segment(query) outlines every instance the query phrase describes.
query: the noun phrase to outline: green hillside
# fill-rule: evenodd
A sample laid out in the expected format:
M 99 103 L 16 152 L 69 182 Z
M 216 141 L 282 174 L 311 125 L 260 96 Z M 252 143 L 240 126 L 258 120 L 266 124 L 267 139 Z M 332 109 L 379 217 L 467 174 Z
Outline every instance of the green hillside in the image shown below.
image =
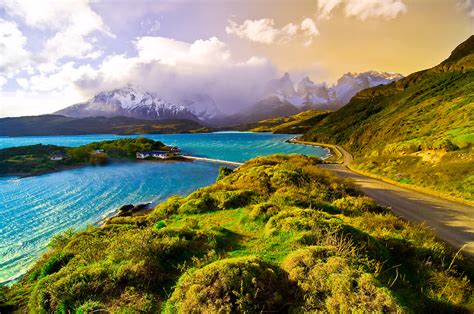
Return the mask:
M 341 144 L 357 156 L 354 167 L 401 182 L 423 186 L 468 199 L 474 200 L 474 156 L 473 152 L 474 136 L 474 36 L 455 49 L 447 60 L 431 69 L 415 73 L 392 84 L 368 89 L 359 93 L 344 107 L 323 119 L 304 135 L 304 140 Z
M 248 123 L 230 127 L 231 128 L 223 128 L 224 131 L 229 129 L 242 131 L 263 132 L 268 132 L 284 134 L 302 134 L 310 129 L 330 113 L 330 111 L 309 110 L 290 116 L 284 116 L 276 118 L 266 119 L 253 123 Z
M 294 313 L 314 312 L 345 313 L 393 313 L 400 312 L 423 313 L 472 312 L 472 274 L 468 262 L 435 240 L 434 232 L 422 226 L 399 219 L 387 209 L 377 206 L 374 201 L 361 195 L 352 184 L 319 167 L 320 159 L 298 155 L 276 155 L 253 159 L 234 171 L 224 168 L 215 184 L 201 189 L 185 197 L 175 196 L 160 204 L 149 215 L 113 218 L 103 227 L 91 227 L 76 233 L 70 232 L 54 237 L 49 249 L 18 283 L 9 288 L 0 288 L 0 312 L 16 311 L 20 313 L 87 313 L 98 312 L 121 313 L 250 313 L 271 312 Z

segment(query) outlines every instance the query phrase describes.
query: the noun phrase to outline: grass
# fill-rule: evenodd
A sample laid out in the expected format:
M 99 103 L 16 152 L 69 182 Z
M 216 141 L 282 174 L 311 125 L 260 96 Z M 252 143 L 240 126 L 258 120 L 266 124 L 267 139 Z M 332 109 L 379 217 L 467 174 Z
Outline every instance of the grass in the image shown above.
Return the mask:
M 49 250 L 20 281 L 11 287 L 0 290 L 0 307 L 21 312 L 83 313 L 106 310 L 113 313 L 144 312 L 256 312 L 267 311 L 290 312 L 431 312 L 472 312 L 472 267 L 462 254 L 457 254 L 436 240 L 434 232 L 424 226 L 403 221 L 356 190 L 351 182 L 340 179 L 317 166 L 322 160 L 300 155 L 275 155 L 269 157 L 253 159 L 232 172 L 223 171 L 216 183 L 183 197 L 175 196 L 158 205 L 149 215 L 111 218 L 104 227 L 92 227 L 75 233 L 71 232 L 54 237 Z

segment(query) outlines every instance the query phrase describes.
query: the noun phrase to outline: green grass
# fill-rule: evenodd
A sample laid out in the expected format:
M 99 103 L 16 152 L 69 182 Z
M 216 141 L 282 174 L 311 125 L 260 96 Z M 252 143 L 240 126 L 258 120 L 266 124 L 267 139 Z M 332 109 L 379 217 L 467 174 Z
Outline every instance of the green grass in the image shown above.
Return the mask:
M 269 311 L 292 312 L 345 312 L 349 311 L 396 312 L 472 312 L 472 269 L 468 261 L 436 240 L 434 232 L 426 227 L 404 221 L 358 192 L 350 182 L 338 178 L 317 166 L 322 160 L 300 155 L 276 155 L 251 160 L 231 173 L 227 172 L 215 184 L 201 189 L 185 197 L 175 196 L 158 205 L 149 215 L 130 217 L 115 217 L 102 227 L 91 227 L 76 233 L 68 233 L 54 237 L 49 250 L 20 281 L 11 287 L 0 290 L 0 307 L 25 312 L 85 313 L 104 309 L 113 313 L 136 312 L 253 312 Z

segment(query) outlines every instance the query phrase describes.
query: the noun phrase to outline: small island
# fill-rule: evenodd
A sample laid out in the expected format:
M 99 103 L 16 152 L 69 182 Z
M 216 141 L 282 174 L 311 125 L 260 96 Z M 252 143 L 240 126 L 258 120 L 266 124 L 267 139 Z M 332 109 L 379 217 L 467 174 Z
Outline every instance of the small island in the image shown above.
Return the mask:
M 18 176 L 22 177 L 38 175 L 53 172 L 89 165 L 102 165 L 110 162 L 151 160 L 162 161 L 187 160 L 181 155 L 180 148 L 173 146 L 168 146 L 161 142 L 152 140 L 147 138 L 139 137 L 141 138 L 130 138 L 97 142 L 92 143 L 78 147 L 69 147 L 43 144 L 0 149 L 0 176 Z

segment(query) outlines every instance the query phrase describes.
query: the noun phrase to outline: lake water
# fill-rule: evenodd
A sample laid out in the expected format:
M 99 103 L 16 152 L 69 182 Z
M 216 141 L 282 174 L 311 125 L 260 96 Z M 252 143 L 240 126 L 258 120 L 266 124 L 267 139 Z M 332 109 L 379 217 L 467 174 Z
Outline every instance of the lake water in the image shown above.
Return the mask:
M 49 241 L 52 236 L 69 228 L 81 228 L 98 222 L 122 205 L 132 203 L 158 202 L 174 194 L 185 195 L 198 188 L 214 182 L 220 165 L 206 162 L 179 162 L 175 163 L 129 162 L 96 167 L 92 166 L 27 178 L 0 178 L 0 283 L 7 283 L 19 277 L 28 269 L 38 256 L 44 252 Z M 285 143 L 293 135 L 279 135 L 267 133 L 222 132 L 220 133 L 152 135 L 145 136 L 164 143 L 180 147 L 184 154 L 241 162 L 255 157 L 280 153 L 298 153 L 325 157 L 328 152 L 323 148 Z M 69 146 L 80 146 L 91 142 L 137 136 L 97 135 L 81 135 L 76 136 L 8 137 L 0 137 L 0 148 L 37 144 L 49 144 Z

